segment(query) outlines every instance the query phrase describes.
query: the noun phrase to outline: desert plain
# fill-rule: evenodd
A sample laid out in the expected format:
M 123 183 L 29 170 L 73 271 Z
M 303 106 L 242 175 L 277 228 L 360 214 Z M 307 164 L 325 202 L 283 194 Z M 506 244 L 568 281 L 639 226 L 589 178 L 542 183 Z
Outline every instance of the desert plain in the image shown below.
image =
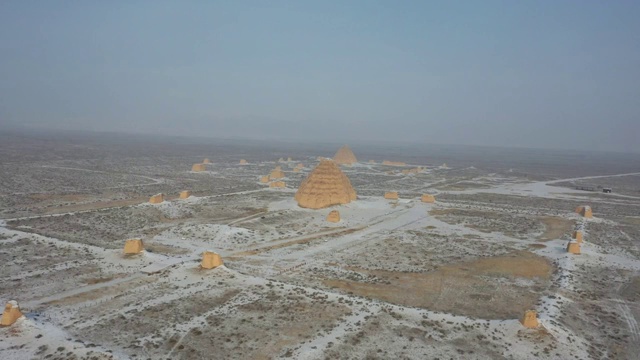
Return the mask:
M 116 136 L 20 134 L 0 134 L 0 302 L 17 301 L 24 316 L 0 330 L 0 359 L 634 359 L 640 351 L 640 159 L 622 154 L 568 154 L 549 152 L 360 145 L 350 144 L 357 161 L 339 165 L 358 196 L 351 202 L 319 209 L 302 208 L 295 200 L 296 190 L 323 158 L 332 158 L 342 144 L 302 144 Z M 208 270 L 200 266 L 205 250 L 219 254 L 224 264 Z M 144 250 L 137 254 L 123 254 L 127 239 L 142 239 Z M 566 251 L 576 230 L 583 234 L 579 255 Z M 535 310 L 539 326 L 527 329 L 521 321 L 526 311 Z M 588 219 L 575 211 L 578 206 L 590 206 L 594 216 Z M 279 167 L 283 177 L 260 181 Z M 332 210 L 339 211 L 339 222 L 326 221 Z M 423 194 L 434 195 L 435 202 L 421 202 Z M 151 196 L 164 194 L 158 203 L 149 203 Z M 385 199 L 386 192 L 397 192 L 397 199 Z

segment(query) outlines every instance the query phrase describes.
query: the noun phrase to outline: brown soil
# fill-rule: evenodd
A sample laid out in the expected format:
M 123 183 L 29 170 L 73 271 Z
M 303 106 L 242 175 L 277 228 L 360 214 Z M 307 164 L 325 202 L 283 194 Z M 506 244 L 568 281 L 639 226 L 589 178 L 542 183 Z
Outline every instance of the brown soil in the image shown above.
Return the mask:
M 574 222 L 568 219 L 557 217 L 543 217 L 539 219 L 545 226 L 545 230 L 543 234 L 537 239 L 540 241 L 547 241 L 560 238 L 565 234 L 570 232 L 574 226 Z
M 67 306 L 98 299 L 105 297 L 111 297 L 116 294 L 120 294 L 127 291 L 147 284 L 156 281 L 156 278 L 146 277 L 144 278 L 139 278 L 109 286 L 105 286 L 100 288 L 88 290 L 87 291 L 65 297 L 45 303 L 43 305 L 60 305 Z M 103 282 L 101 281 L 97 283 Z
M 434 272 L 426 273 L 417 273 L 371 270 L 353 268 L 349 270 L 376 276 L 380 281 L 372 283 L 332 279 L 322 281 L 325 285 L 361 296 L 378 299 L 399 305 L 419 307 L 456 314 L 489 319 L 506 319 L 519 317 L 523 311 L 532 307 L 537 300 L 539 291 L 543 290 L 548 284 L 552 265 L 545 259 L 526 251 L 519 251 L 506 256 L 483 258 L 474 261 L 443 266 Z M 517 279 L 532 280 L 535 285 L 531 286 L 522 285 L 516 286 L 511 281 Z
M 88 195 L 76 194 L 68 194 L 64 195 L 54 194 L 32 194 L 28 197 L 34 200 L 49 201 L 53 200 L 73 202 L 77 202 L 86 200 L 90 197 Z
M 63 206 L 52 208 L 46 209 L 44 214 L 52 214 L 72 212 L 102 209 L 107 208 L 118 207 L 141 204 L 149 200 L 146 196 L 143 198 L 136 198 L 123 200 L 101 201 L 91 203 L 71 205 Z
M 355 232 L 361 230 L 365 228 L 365 226 L 354 228 L 349 228 L 342 231 L 336 232 L 323 232 L 310 235 L 304 238 L 290 241 L 273 245 L 266 246 L 258 248 L 251 250 L 239 252 L 232 255 L 232 258 L 236 259 L 239 257 L 255 255 L 260 253 L 265 252 L 272 250 L 300 244 L 305 244 L 317 239 L 327 236 L 332 236 L 334 237 L 341 236 Z M 335 230 L 336 228 L 331 229 Z

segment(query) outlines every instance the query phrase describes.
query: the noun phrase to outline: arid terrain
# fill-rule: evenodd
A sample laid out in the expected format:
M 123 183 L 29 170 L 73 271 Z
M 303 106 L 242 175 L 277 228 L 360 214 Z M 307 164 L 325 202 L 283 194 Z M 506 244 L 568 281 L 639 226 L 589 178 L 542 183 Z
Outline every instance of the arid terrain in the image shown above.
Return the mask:
M 341 144 L 273 144 L 224 140 L 81 136 L 1 134 L 0 149 L 0 303 L 17 300 L 25 316 L 9 327 L 0 328 L 0 359 L 624 359 L 638 359 L 640 343 L 640 159 L 624 155 L 556 156 L 519 150 L 507 155 L 491 148 L 482 157 L 476 149 L 453 153 L 447 148 L 399 148 L 386 145 L 368 147 L 351 144 L 359 163 L 342 167 L 359 197 L 351 203 L 318 210 L 300 208 L 294 199 L 296 189 L 323 157 L 332 157 Z M 279 165 L 284 172 L 286 188 L 271 188 L 259 179 Z M 207 271 L 199 266 L 204 250 L 220 253 L 225 265 Z M 574 229 L 584 229 L 580 255 L 565 251 Z M 123 255 L 126 239 L 142 238 L 145 250 L 140 255 Z M 541 326 L 527 329 L 519 322 L 526 310 L 536 310 Z M 591 205 L 594 218 L 586 219 L 574 211 L 580 205 Z M 341 219 L 337 224 L 325 221 L 330 210 L 339 210 Z M 193 164 L 211 159 L 204 172 L 191 172 Z M 149 204 L 149 196 L 165 193 L 163 203 Z M 421 194 L 435 194 L 436 203 L 421 203 Z M 399 200 L 384 200 L 386 191 L 398 191 Z M 406 162 L 406 166 L 382 166 L 382 160 Z M 181 190 L 191 190 L 191 198 L 178 199 Z M 613 188 L 612 194 L 601 193 L 603 186 Z M 417 174 L 401 172 L 423 166 Z M 575 190 L 579 187 L 595 187 L 597 191 Z

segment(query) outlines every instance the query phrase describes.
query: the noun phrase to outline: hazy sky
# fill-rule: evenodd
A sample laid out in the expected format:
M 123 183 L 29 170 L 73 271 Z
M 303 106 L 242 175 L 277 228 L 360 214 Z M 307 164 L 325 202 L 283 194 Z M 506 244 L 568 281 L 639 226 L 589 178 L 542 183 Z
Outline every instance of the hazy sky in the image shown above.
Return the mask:
M 284 138 L 325 141 L 380 140 L 440 143 L 611 150 L 640 152 L 640 1 L 540 1 L 269 1 L 7 1 L 0 1 L 0 124 L 50 128 L 155 133 L 217 137 Z

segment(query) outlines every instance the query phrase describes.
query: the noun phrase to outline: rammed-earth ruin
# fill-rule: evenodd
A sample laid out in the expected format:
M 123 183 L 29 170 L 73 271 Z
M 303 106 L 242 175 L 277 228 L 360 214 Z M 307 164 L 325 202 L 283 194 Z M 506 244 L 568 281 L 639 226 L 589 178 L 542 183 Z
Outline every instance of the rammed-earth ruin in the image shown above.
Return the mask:
M 384 194 L 384 198 L 386 199 L 393 200 L 398 200 L 399 198 L 398 193 L 396 192 L 387 192 Z
M 205 164 L 201 163 L 197 163 L 199 164 L 193 164 L 192 169 L 193 172 L 199 172 L 206 171 L 206 167 Z
M 150 198 L 149 203 L 156 204 L 162 203 L 164 200 L 164 194 L 160 193 L 155 195 L 154 195 L 151 197 Z
M 586 218 L 592 218 L 592 210 L 590 206 L 580 206 L 576 208 L 576 213 L 577 213 Z
M 346 204 L 356 199 L 356 193 L 352 186 L 350 181 L 347 176 L 343 173 L 335 162 L 331 160 L 322 160 L 319 165 L 315 168 L 301 184 L 295 195 L 295 199 L 300 207 L 315 209 L 325 208 L 333 205 Z
M 574 241 L 570 241 L 567 245 L 566 251 L 572 254 L 581 254 L 581 250 L 580 245 L 578 242 Z
M 128 239 L 130 240 L 126 240 L 124 248 L 124 254 L 127 255 L 132 255 L 141 253 L 144 249 L 143 242 L 141 239 Z
M 423 194 L 421 197 L 421 201 L 425 203 L 433 203 L 435 202 L 435 198 L 434 195 L 428 194 Z
M 339 149 L 334 156 L 333 160 L 338 164 L 341 165 L 351 165 L 357 163 L 357 160 L 354 154 L 347 144 L 345 145 Z
M 270 189 L 271 188 L 285 188 L 286 186 L 285 182 L 281 181 L 274 181 L 269 184 Z
M 5 306 L 4 310 L 0 319 L 0 326 L 9 326 L 14 324 L 19 318 L 23 316 L 17 301 L 11 300 Z
M 522 325 L 527 328 L 536 328 L 540 325 L 539 324 L 537 317 L 537 312 L 534 310 L 526 310 L 524 314 L 522 319 L 521 320 Z
M 329 222 L 336 223 L 340 221 L 341 220 L 339 211 L 337 210 L 332 210 L 328 215 L 326 220 Z
M 201 267 L 204 269 L 212 269 L 220 266 L 223 265 L 223 261 L 221 256 L 217 253 L 210 251 L 205 251 L 202 255 Z

